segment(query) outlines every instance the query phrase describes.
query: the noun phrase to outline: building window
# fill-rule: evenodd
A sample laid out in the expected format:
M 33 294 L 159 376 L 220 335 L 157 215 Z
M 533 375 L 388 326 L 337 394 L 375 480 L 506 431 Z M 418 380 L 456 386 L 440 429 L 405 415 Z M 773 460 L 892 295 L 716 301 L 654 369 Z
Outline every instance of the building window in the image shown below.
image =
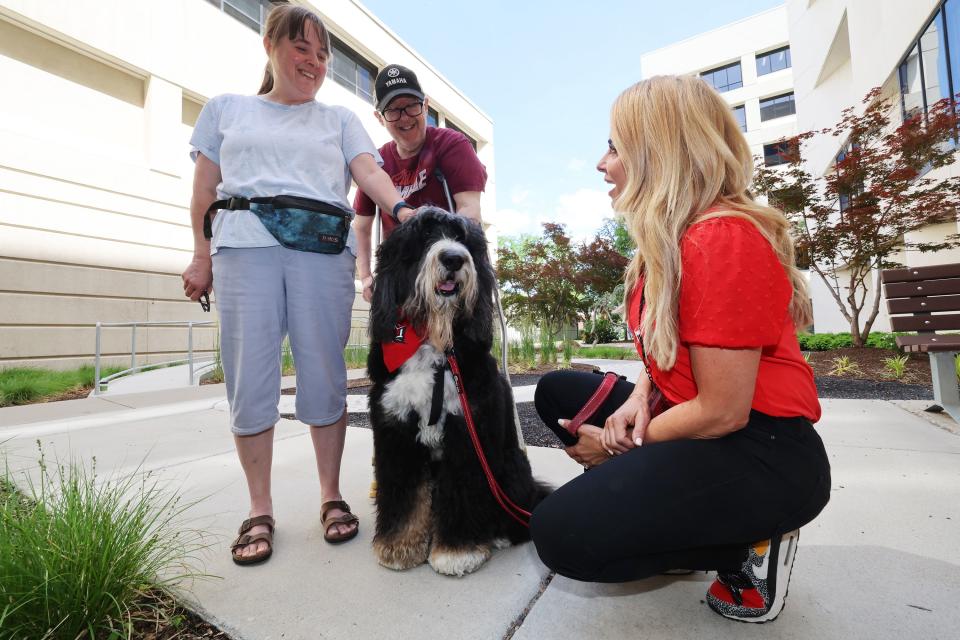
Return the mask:
M 343 42 L 331 34 L 332 56 L 330 67 L 334 80 L 358 96 L 373 104 L 374 100 L 374 79 L 377 74 L 377 68 L 353 50 Z
M 459 132 L 463 134 L 468 140 L 476 152 L 477 148 L 477 142 L 469 135 L 450 121 L 450 120 L 446 118 L 445 127 Z
M 782 141 L 768 144 L 763 146 L 764 156 L 764 165 L 770 167 L 789 163 L 790 145 L 789 141 Z
M 742 132 L 746 132 L 747 128 L 745 112 L 745 105 L 740 105 L 732 108 L 734 116 L 737 121 Z
M 700 76 L 720 93 L 743 87 L 740 61 L 726 66 L 702 72 Z
M 761 100 L 760 101 L 760 117 L 762 122 L 794 114 L 796 112 L 795 108 L 794 93 L 790 93 Z
M 274 4 L 281 4 L 281 2 L 272 2 L 268 0 L 206 0 L 211 4 L 255 31 L 262 34 L 268 13 Z
M 960 32 L 960 0 L 947 0 L 941 4 L 939 9 L 925 27 L 919 39 L 913 43 L 898 69 L 902 116 L 904 120 L 920 113 L 927 113 L 933 104 L 944 98 L 949 98 L 955 94 L 953 88 L 957 83 L 956 77 L 960 67 L 960 41 L 957 36 Z M 955 42 L 950 42 L 951 34 Z
M 437 111 L 432 108 L 428 107 L 427 118 L 427 126 L 439 127 L 439 115 Z
M 790 47 L 787 46 L 762 54 L 756 56 L 756 61 L 757 75 L 761 76 L 788 68 L 792 67 L 791 60 Z
M 863 184 L 859 182 L 852 185 L 848 184 L 846 181 L 838 180 L 837 188 L 838 196 L 838 204 L 840 212 L 847 210 L 851 205 L 853 198 L 863 193 Z M 855 143 L 846 143 L 835 158 L 834 167 L 839 179 L 852 171 L 856 171 L 856 166 L 852 167 L 847 167 L 841 164 L 854 152 L 859 149 L 859 145 Z

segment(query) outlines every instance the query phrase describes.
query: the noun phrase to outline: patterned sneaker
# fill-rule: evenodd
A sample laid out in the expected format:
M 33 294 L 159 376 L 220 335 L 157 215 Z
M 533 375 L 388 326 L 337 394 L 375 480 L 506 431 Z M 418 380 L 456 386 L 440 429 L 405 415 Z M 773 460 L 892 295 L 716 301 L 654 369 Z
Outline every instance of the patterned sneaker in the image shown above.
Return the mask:
M 794 530 L 781 537 L 756 543 L 749 548 L 747 558 L 740 571 L 719 573 L 709 589 L 706 597 L 708 605 L 717 613 L 727 618 L 749 623 L 762 623 L 775 619 L 783 609 L 799 537 L 799 530 Z

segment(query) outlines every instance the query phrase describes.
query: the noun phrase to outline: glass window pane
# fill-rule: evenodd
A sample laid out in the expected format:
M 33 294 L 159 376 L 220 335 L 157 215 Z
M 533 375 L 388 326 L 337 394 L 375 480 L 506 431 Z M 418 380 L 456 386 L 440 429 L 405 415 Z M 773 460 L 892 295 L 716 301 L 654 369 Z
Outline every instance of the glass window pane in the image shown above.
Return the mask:
M 945 51 L 942 40 L 945 35 L 949 42 L 950 56 L 949 65 L 953 81 L 953 87 L 952 92 L 954 96 L 960 91 L 960 0 L 946 0 L 943 11 L 943 17 L 945 33 L 941 35 L 940 51 Z M 947 87 L 946 83 L 942 83 L 942 87 Z
M 764 164 L 767 166 L 775 166 L 787 163 L 786 155 L 789 149 L 789 143 L 786 141 L 768 144 L 763 146 L 764 154 Z
M 765 75 L 772 72 L 770 64 L 771 61 L 769 56 L 759 56 L 756 58 L 757 74 L 759 76 Z
M 920 85 L 919 56 L 919 49 L 915 46 L 899 69 L 899 78 L 901 94 L 901 101 L 904 119 L 910 117 L 923 109 L 922 89 Z
M 765 121 L 794 114 L 795 112 L 795 103 L 793 93 L 770 98 L 760 101 L 760 109 L 761 121 Z
M 259 18 L 256 19 L 249 16 L 230 5 L 225 2 L 223 6 L 223 12 L 235 18 L 247 26 L 258 32 L 260 31 L 260 27 Z
M 741 105 L 733 108 L 733 112 L 734 116 L 738 123 L 741 131 L 746 132 L 747 128 L 745 113 L 745 105 Z
M 701 73 L 701 78 L 719 92 L 723 92 L 742 87 L 742 80 L 740 63 L 738 62 L 733 64 L 710 70 Z
M 790 50 L 788 46 L 780 49 L 756 56 L 757 74 L 759 76 L 763 75 L 791 67 Z
M 940 25 L 940 13 L 938 12 L 933 21 L 921 37 L 920 42 L 921 56 L 923 63 L 925 89 L 928 108 L 941 99 L 947 96 L 945 91 L 941 91 L 941 87 L 948 87 L 946 72 L 946 58 L 944 50 L 941 44 L 942 29 Z
M 432 108 L 428 108 L 427 118 L 427 122 L 428 126 L 438 127 L 439 123 L 438 112 Z
M 741 64 L 737 63 L 728 67 L 727 68 L 727 84 L 742 83 L 742 78 L 740 65 Z
M 260 14 L 260 4 L 259 0 L 223 0 L 224 7 L 230 6 L 245 15 L 259 22 Z

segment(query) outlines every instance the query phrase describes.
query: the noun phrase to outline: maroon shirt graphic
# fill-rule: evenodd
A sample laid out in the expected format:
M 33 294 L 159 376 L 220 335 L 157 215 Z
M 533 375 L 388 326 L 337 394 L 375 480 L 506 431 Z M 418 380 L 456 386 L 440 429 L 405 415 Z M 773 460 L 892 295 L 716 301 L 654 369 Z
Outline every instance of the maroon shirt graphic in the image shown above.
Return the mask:
M 462 134 L 451 129 L 427 127 L 425 142 L 418 155 L 407 159 L 401 159 L 397 152 L 397 144 L 392 141 L 382 146 L 379 151 L 384 161 L 383 169 L 390 176 L 402 199 L 413 207 L 432 205 L 447 209 L 448 205 L 443 186 L 434 174 L 434 168 L 439 167 L 447 181 L 451 196 L 459 192 L 484 191 L 487 175 L 485 168 L 478 158 L 468 139 Z M 376 204 L 359 188 L 354 201 L 354 208 L 358 215 L 371 216 L 375 214 Z M 386 239 L 397 225 L 389 214 L 381 216 L 382 226 L 382 239 Z

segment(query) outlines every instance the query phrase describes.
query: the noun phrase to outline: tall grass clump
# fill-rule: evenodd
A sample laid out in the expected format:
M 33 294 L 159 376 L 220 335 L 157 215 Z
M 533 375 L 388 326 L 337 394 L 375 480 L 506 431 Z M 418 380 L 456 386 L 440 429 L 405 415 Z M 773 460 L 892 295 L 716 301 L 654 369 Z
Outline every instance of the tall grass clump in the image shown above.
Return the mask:
M 571 364 L 574 352 L 574 342 L 569 339 L 565 339 L 563 343 L 563 362 L 567 367 Z
M 203 545 L 203 533 L 183 527 L 183 513 L 191 506 L 163 487 L 150 473 L 99 481 L 94 467 L 89 470 L 75 462 L 49 469 L 42 455 L 38 483 L 29 482 L 23 494 L 13 489 L 7 474 L 5 491 L 0 491 L 0 639 L 74 640 L 78 638 L 128 638 L 134 612 L 142 612 L 147 593 L 166 592 L 185 579 L 199 575 L 192 568 Z
M 541 329 L 540 334 L 541 362 L 544 364 L 554 364 L 557 362 L 556 337 L 552 327 L 545 325 Z
M 520 351 L 520 363 L 528 369 L 532 369 L 536 366 L 537 354 L 536 346 L 533 329 L 529 327 L 525 327 L 521 330 Z

